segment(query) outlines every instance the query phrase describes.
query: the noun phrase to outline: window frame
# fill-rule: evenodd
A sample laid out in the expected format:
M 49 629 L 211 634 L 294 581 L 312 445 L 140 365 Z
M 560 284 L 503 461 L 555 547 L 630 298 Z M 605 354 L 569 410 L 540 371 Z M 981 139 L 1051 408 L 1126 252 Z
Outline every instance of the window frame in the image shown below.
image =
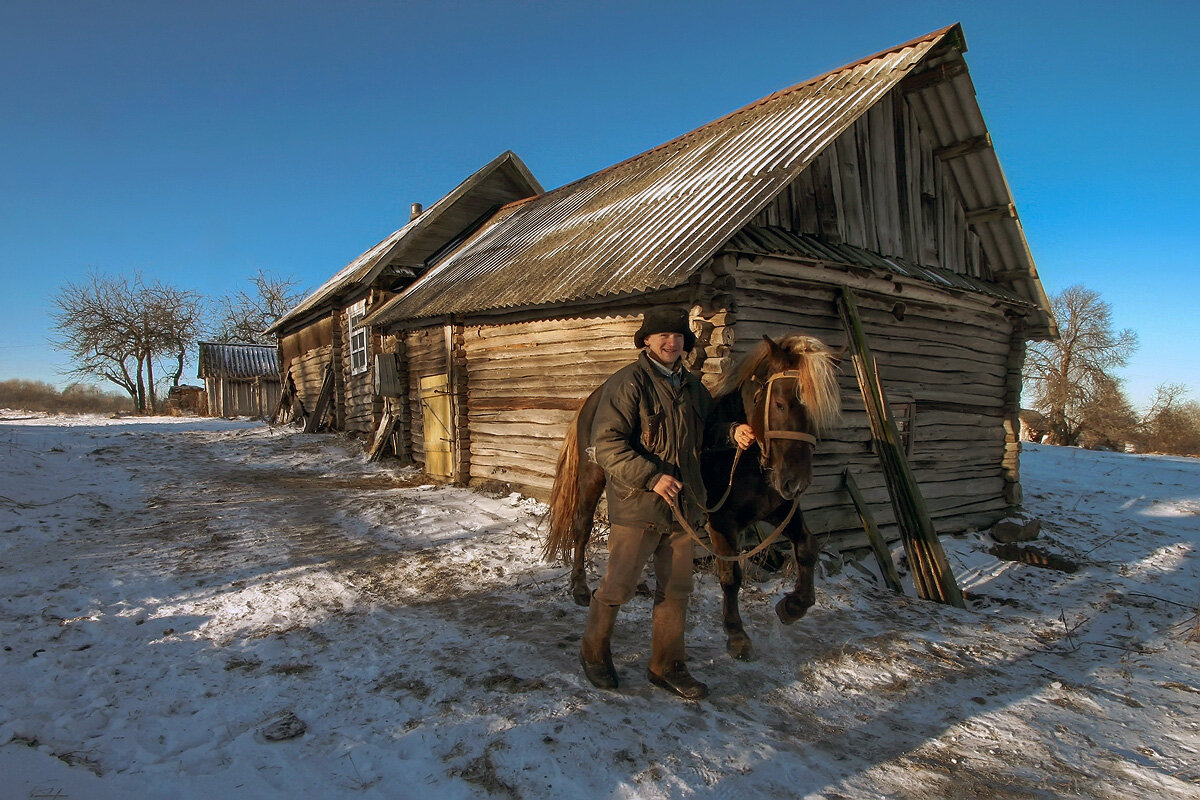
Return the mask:
M 360 324 L 366 315 L 366 300 L 362 299 L 346 308 L 347 320 L 347 330 L 349 346 L 350 374 L 357 375 L 366 372 L 369 368 L 369 328 Z

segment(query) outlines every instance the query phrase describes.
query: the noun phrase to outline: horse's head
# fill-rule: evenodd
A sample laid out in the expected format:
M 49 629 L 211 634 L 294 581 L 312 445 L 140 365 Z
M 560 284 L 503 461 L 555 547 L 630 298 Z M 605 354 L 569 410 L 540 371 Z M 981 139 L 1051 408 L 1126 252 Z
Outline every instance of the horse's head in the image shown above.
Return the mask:
M 765 335 L 748 370 L 740 385 L 747 418 L 757 437 L 763 466 L 775 491 L 791 500 L 807 489 L 812 479 L 813 459 L 819 436 L 835 424 L 840 416 L 840 402 L 836 374 L 837 357 L 817 339 L 803 336 L 788 336 L 776 342 Z

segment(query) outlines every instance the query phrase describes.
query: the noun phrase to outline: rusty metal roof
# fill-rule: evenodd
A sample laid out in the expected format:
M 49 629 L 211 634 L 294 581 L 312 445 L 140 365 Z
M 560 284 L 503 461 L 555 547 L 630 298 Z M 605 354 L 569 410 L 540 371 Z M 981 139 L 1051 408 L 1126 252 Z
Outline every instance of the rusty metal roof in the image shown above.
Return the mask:
M 857 266 L 911 278 L 942 288 L 986 295 L 1017 306 L 1032 307 L 1033 303 L 1010 290 L 991 282 L 943 268 L 921 265 L 898 256 L 885 256 L 845 243 L 834 244 L 809 234 L 801 234 L 781 227 L 750 225 L 740 231 L 723 247 L 725 251 L 755 255 L 781 255 L 832 266 Z
M 451 238 L 470 226 L 482 213 L 501 204 L 542 192 L 541 185 L 515 153 L 506 151 L 465 180 L 420 215 L 350 262 L 267 329 L 268 334 L 277 332 L 293 323 L 303 322 L 305 317 L 331 303 L 339 295 L 369 285 L 387 267 L 394 264 L 415 267 L 407 273 L 415 277 L 423 271 L 423 261 L 448 243 Z
M 673 287 L 684 282 L 741 229 L 844 131 L 909 75 L 942 69 L 937 79 L 912 87 L 919 115 L 930 116 L 935 147 L 946 147 L 987 134 L 960 51 L 965 49 L 961 29 L 956 24 L 781 91 L 645 153 L 556 190 L 503 208 L 468 241 L 368 318 L 370 324 L 396 323 L 503 308 L 528 307 Z M 967 212 L 983 211 L 973 222 L 991 263 L 1005 272 L 1004 282 L 1036 307 L 1035 335 L 1050 333 L 1054 325 L 1000 167 L 988 138 L 986 145 L 952 160 L 955 182 L 983 184 L 960 192 Z
M 258 377 L 279 379 L 280 367 L 277 348 L 272 345 L 227 344 L 207 342 L 199 342 L 198 378 L 252 379 Z

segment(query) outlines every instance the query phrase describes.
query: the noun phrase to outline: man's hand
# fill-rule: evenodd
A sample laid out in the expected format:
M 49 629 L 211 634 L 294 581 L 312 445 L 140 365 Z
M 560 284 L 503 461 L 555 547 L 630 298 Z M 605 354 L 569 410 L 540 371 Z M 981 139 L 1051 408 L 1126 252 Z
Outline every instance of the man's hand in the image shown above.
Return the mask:
M 659 478 L 652 490 L 670 504 L 674 502 L 678 496 L 684 485 L 680 480 L 664 474 Z
M 757 440 L 751 425 L 743 423 L 736 427 L 733 433 L 733 438 L 739 449 L 746 449 Z

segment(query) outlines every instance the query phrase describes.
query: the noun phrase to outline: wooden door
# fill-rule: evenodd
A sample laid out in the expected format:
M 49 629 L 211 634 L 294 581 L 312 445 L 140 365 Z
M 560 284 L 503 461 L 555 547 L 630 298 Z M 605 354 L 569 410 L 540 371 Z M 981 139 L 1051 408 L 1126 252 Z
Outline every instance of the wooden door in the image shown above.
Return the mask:
M 453 448 L 453 425 L 451 409 L 448 374 L 420 378 L 420 396 L 424 427 L 425 470 L 429 475 L 451 478 L 453 474 L 452 454 Z

